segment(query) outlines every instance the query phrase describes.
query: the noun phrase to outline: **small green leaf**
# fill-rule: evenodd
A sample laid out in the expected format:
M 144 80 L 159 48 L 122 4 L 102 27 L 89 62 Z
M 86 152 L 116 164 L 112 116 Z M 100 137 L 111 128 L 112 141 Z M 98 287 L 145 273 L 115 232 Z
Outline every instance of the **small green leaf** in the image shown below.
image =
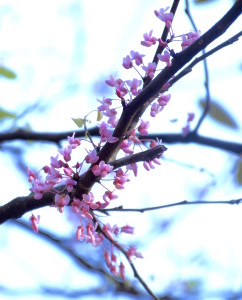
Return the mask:
M 72 118 L 72 119 L 78 127 L 79 128 L 80 128 L 84 125 L 85 119 L 81 118 Z
M 5 67 L 0 67 L 0 76 L 2 76 L 9 79 L 15 79 L 17 77 L 16 73 L 15 73 L 11 70 Z
M 242 185 L 242 161 L 239 161 L 238 165 L 237 166 L 236 180 L 239 185 Z
M 236 129 L 238 128 L 238 125 L 233 118 L 229 113 L 222 105 L 217 102 L 213 100 L 210 104 L 210 108 L 208 114 L 213 120 L 218 122 L 222 124 L 231 128 Z M 199 101 L 199 105 L 204 109 L 205 105 L 205 100 L 203 99 Z
M 212 2 L 215 0 L 194 0 L 195 4 L 199 4 Z
M 0 122 L 2 119 L 11 118 L 13 119 L 16 118 L 16 114 L 8 112 L 0 108 Z
M 98 121 L 100 121 L 103 117 L 102 111 L 101 113 L 98 109 L 97 120 Z

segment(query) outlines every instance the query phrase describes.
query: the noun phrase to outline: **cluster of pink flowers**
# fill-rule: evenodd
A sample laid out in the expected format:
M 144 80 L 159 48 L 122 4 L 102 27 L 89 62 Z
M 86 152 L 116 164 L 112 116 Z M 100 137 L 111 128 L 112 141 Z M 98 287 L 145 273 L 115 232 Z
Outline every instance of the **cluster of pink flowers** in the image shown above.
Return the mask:
M 118 262 L 117 257 L 115 253 L 118 243 L 115 239 L 122 233 L 133 234 L 134 228 L 128 225 L 121 227 L 116 225 L 112 227 L 108 224 L 99 225 L 98 218 L 94 215 L 94 211 L 98 209 L 105 209 L 111 202 L 117 198 L 114 191 L 124 189 L 126 183 L 130 181 L 129 176 L 131 170 L 136 177 L 138 170 L 137 162 L 126 166 L 126 171 L 121 168 L 113 171 L 113 166 L 103 161 L 99 161 L 98 150 L 101 149 L 104 143 L 116 143 L 120 140 L 113 135 L 114 128 L 117 126 L 119 119 L 117 108 L 113 107 L 113 99 L 104 97 L 102 100 L 97 100 L 100 104 L 97 109 L 102 116 L 106 117 L 106 121 L 102 121 L 99 125 L 100 142 L 96 147 L 92 142 L 94 149 L 88 149 L 85 157 L 83 161 L 72 163 L 72 152 L 81 145 L 81 140 L 75 137 L 75 133 L 67 139 L 68 143 L 64 148 L 58 150 L 58 155 L 50 158 L 50 165 L 43 167 L 37 174 L 28 168 L 29 181 L 32 185 L 29 191 L 33 192 L 35 199 L 41 199 L 46 192 L 54 194 L 54 205 L 61 214 L 66 206 L 71 206 L 72 213 L 78 215 L 80 223 L 76 231 L 76 239 L 82 241 L 89 243 L 96 247 L 102 244 L 104 248 L 104 256 L 106 264 L 109 269 L 113 274 L 125 279 L 124 266 L 122 262 Z M 141 79 L 123 80 L 112 75 L 104 82 L 114 89 L 114 93 L 121 102 L 123 107 L 129 104 L 142 90 L 142 83 L 145 78 L 154 78 L 157 67 L 156 62 L 149 62 L 145 66 L 143 59 L 145 55 L 132 50 L 129 55 L 123 58 L 122 66 L 126 69 L 134 68 L 141 77 Z M 79 198 L 74 197 L 73 191 L 81 175 L 82 169 L 84 163 L 87 165 L 99 182 L 104 178 L 113 174 L 113 184 L 115 188 L 112 192 L 107 187 L 101 200 L 96 201 L 92 192 L 83 195 Z M 142 149 L 143 145 L 137 134 L 144 136 L 148 135 L 148 130 L 151 122 L 140 119 L 136 128 L 130 132 L 127 132 L 119 147 L 126 156 L 133 154 L 137 145 Z M 144 39 L 140 44 L 146 47 L 152 47 L 157 43 L 165 49 L 163 54 L 158 54 L 157 58 L 160 63 L 165 63 L 164 67 L 171 67 L 172 63 L 170 53 L 167 42 L 153 36 L 153 30 L 143 35 Z M 163 110 L 170 100 L 171 95 L 163 93 L 169 89 L 169 81 L 162 87 L 162 91 L 150 105 L 150 116 L 154 117 Z M 169 7 L 155 11 L 155 15 L 171 30 L 173 15 L 171 12 L 167 12 Z M 199 37 L 199 33 L 190 33 L 182 37 L 182 49 L 188 46 Z M 126 252 L 129 261 L 133 257 L 142 258 L 142 254 L 138 252 L 134 246 L 130 246 Z M 154 168 L 155 164 L 160 164 L 160 160 L 156 158 L 151 161 L 146 161 L 142 164 L 147 171 Z M 38 232 L 39 215 L 37 218 L 32 214 L 30 220 L 33 231 Z M 109 239 L 111 248 L 109 252 L 103 242 L 105 237 Z M 157 146 L 160 142 L 151 141 L 150 148 Z M 190 114 L 186 125 L 188 127 L 193 117 Z M 140 73 L 145 72 L 144 78 Z M 184 128 L 184 134 L 188 129 Z

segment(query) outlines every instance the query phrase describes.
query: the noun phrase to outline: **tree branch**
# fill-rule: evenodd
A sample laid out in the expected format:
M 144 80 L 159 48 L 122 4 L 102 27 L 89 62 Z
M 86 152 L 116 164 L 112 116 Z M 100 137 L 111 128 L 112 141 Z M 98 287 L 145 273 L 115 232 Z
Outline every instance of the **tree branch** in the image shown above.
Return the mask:
M 205 81 L 204 83 L 206 92 L 205 103 L 205 107 L 203 112 L 194 130 L 194 132 L 198 132 L 198 131 L 210 108 L 211 98 L 210 94 L 209 81 L 209 76 L 207 62 L 206 58 L 204 57 L 203 61 L 204 69 L 204 73 Z M 197 31 L 197 28 L 190 11 L 189 0 L 187 0 L 185 1 L 186 5 L 185 11 L 195 31 Z M 203 48 L 203 54 L 205 57 L 206 52 L 205 48 L 204 50 Z
M 104 213 L 106 214 L 109 212 L 138 212 L 143 213 L 149 211 L 157 210 L 167 208 L 179 206 L 188 205 L 196 205 L 221 204 L 227 204 L 232 205 L 237 204 L 237 205 L 241 203 L 242 202 L 242 198 L 240 198 L 240 199 L 220 201 L 205 201 L 201 200 L 195 201 L 188 201 L 186 200 L 174 203 L 158 206 L 142 208 L 126 208 L 126 209 L 121 206 L 113 208 L 105 209 L 99 209 L 99 211 Z

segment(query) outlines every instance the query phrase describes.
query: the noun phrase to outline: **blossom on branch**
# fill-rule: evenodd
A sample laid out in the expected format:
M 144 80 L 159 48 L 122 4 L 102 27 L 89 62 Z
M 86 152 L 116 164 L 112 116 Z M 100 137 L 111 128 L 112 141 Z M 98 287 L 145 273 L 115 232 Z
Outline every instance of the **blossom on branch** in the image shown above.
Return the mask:
M 152 37 L 153 30 L 152 30 L 148 33 L 146 33 L 142 36 L 144 37 L 144 41 L 141 41 L 141 45 L 148 47 L 152 46 L 152 45 L 156 44 L 156 40 L 158 40 L 154 37 Z

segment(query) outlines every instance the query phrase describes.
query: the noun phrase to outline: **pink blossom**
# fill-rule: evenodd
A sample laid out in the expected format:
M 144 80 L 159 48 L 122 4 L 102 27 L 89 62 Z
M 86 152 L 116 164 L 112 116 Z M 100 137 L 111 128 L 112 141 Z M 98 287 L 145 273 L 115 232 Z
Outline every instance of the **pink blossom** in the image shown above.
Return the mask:
M 70 161 L 71 159 L 72 147 L 71 145 L 67 145 L 64 149 L 59 149 L 58 151 L 63 157 L 66 162 Z
M 187 47 L 189 46 L 197 40 L 200 36 L 201 32 L 199 31 L 195 32 L 190 32 L 187 34 L 182 35 L 182 42 L 181 47 L 182 45 L 182 50 L 183 50 Z
M 188 113 L 187 123 L 188 122 L 190 122 L 194 120 L 195 116 L 195 114 L 193 113 Z
M 112 171 L 113 168 L 114 167 L 109 164 L 105 164 L 105 163 L 106 162 L 102 161 L 98 164 L 100 165 L 95 165 L 92 167 L 92 171 L 95 176 L 101 176 L 102 178 L 106 176 L 106 175 Z
M 132 170 L 134 174 L 135 177 L 137 177 L 138 167 L 137 163 L 133 163 L 126 166 L 127 171 L 128 170 Z
M 55 205 L 58 209 L 60 213 L 61 212 L 62 213 L 64 209 L 64 206 L 67 206 L 70 200 L 70 196 L 68 195 L 63 194 L 59 195 L 61 194 L 56 194 L 55 197 Z
M 117 110 L 115 109 L 110 109 L 109 111 L 102 113 L 106 116 L 109 117 L 108 121 L 106 122 L 114 127 L 116 127 L 117 123 L 116 117 L 117 115 Z
M 161 54 L 157 54 L 157 58 L 161 61 L 166 63 L 168 65 L 166 66 L 171 66 L 170 53 L 166 50 L 165 50 L 163 55 Z
M 40 220 L 40 216 L 38 214 L 37 218 L 33 213 L 30 218 L 30 223 L 32 228 L 34 232 L 38 233 L 38 225 Z
M 119 139 L 117 137 L 113 137 L 112 135 L 112 131 L 109 129 L 108 124 L 103 121 L 100 126 L 99 131 L 99 132 L 101 136 L 101 142 L 105 142 L 108 141 L 110 143 L 114 143 L 118 141 Z
M 128 69 L 132 68 L 133 65 L 131 59 L 129 55 L 127 55 L 127 56 L 123 58 L 123 62 L 122 66 L 126 69 Z
M 103 227 L 103 230 L 107 236 L 110 240 L 113 240 L 113 231 L 110 225 L 109 224 L 105 224 Z
M 67 178 L 66 181 L 66 187 L 68 192 L 71 192 L 72 191 L 74 186 L 77 185 L 77 182 L 74 180 L 70 178 Z
M 47 183 L 53 186 L 54 185 L 60 183 L 62 179 L 62 176 L 59 171 L 52 167 L 51 167 L 47 176 L 46 177 L 46 183 Z
M 121 232 L 123 232 L 129 234 L 134 234 L 134 227 L 128 226 L 130 225 L 126 225 L 122 227 L 121 228 Z
M 148 134 L 148 129 L 150 125 L 149 121 L 143 121 L 145 120 L 140 119 L 140 125 L 138 126 L 138 130 L 140 134 L 140 135 L 145 136 Z
M 138 253 L 135 246 L 130 246 L 127 252 L 127 255 L 130 261 L 132 256 L 139 258 L 143 258 L 142 254 L 139 252 Z
M 112 103 L 111 99 L 103 97 L 103 100 L 99 100 L 99 99 L 96 100 L 102 104 L 97 108 L 100 112 L 109 111 L 110 107 L 112 104 Z M 116 82 L 115 83 L 116 85 Z
M 128 91 L 126 87 L 125 86 L 125 82 L 121 81 L 117 83 L 116 83 L 115 87 L 116 91 L 116 95 L 123 100 L 125 99 L 123 98 L 127 93 Z
M 94 196 L 92 192 L 87 193 L 89 194 L 84 194 L 82 195 L 83 199 L 84 202 L 92 209 L 96 209 L 100 206 L 98 204 L 94 203 Z
M 130 52 L 131 58 L 133 61 L 134 59 L 137 66 L 138 66 L 143 63 L 143 58 L 145 55 L 138 53 L 140 52 L 136 52 L 132 50 Z
M 88 163 L 93 164 L 97 162 L 99 158 L 99 156 L 97 156 L 97 154 L 96 149 L 91 150 L 93 151 L 87 150 L 85 150 L 89 153 L 88 154 L 85 158 L 86 163 Z
M 81 201 L 79 199 L 75 198 L 74 198 L 71 204 L 72 210 L 74 213 L 79 213 L 81 206 Z
M 32 181 L 32 187 L 30 189 L 34 194 L 34 199 L 41 199 L 44 193 L 52 189 L 53 185 L 53 184 L 46 182 L 41 181 L 39 178 L 36 178 L 36 179 Z
M 131 93 L 135 96 L 141 91 L 139 90 L 138 92 L 137 88 L 142 84 L 142 81 L 141 80 L 137 80 L 135 77 L 131 82 L 131 80 L 127 80 L 126 82 L 129 87 L 130 87 Z
M 79 240 L 83 240 L 84 238 L 84 228 L 81 224 L 81 226 L 78 226 L 76 233 L 76 239 Z
M 162 8 L 159 11 L 155 10 L 154 12 L 157 17 L 162 21 L 165 22 L 167 27 L 170 28 L 171 26 L 171 25 L 173 18 L 173 14 L 172 12 L 168 13 L 165 12 L 170 9 L 169 8 L 169 7 L 164 8 L 166 9 Z
M 75 136 L 75 131 L 71 137 L 68 136 L 67 138 L 70 145 L 72 149 L 74 149 L 80 145 L 81 143 L 81 142 L 80 138 L 74 138 Z
M 105 80 L 105 83 L 110 86 L 113 87 L 116 85 L 116 81 L 114 77 L 111 75 L 110 74 L 110 79 L 109 80 Z
M 114 192 L 109 191 L 105 191 L 104 196 L 103 194 L 103 199 L 106 203 L 110 203 L 111 200 L 114 200 L 118 198 L 118 196 L 113 194 Z
M 131 147 L 133 143 L 131 141 L 127 140 L 123 140 L 121 144 L 120 145 L 120 149 L 122 149 L 125 153 L 129 154 L 133 154 L 134 152 L 134 150 L 129 147 Z
M 151 109 L 150 113 L 151 117 L 155 117 L 159 112 L 163 110 L 163 106 L 162 108 L 157 102 L 153 102 L 151 106 Z
M 64 168 L 64 172 L 67 176 L 71 176 L 73 173 L 73 172 L 72 168 L 68 167 L 69 168 Z
M 121 278 L 125 281 L 125 268 L 122 262 L 121 262 L 119 266 L 119 270 Z
M 55 156 L 57 157 L 52 157 L 51 155 L 51 159 L 50 157 L 51 161 L 50 165 L 54 168 L 61 168 L 63 166 L 63 162 L 60 160 L 58 160 L 59 155 Z
M 116 189 L 124 189 L 124 184 L 129 181 L 131 180 L 128 179 L 128 175 L 124 173 L 122 169 L 121 168 L 116 171 L 116 175 L 115 175 L 113 184 L 115 185 Z
M 93 225 L 89 223 L 88 224 L 86 227 L 86 231 L 87 235 L 86 236 L 86 240 L 87 242 L 91 242 L 94 247 L 96 247 L 101 244 L 104 238 L 103 235 L 97 233 L 96 231 L 96 227 L 93 227 Z
M 184 138 L 190 131 L 190 125 L 188 122 L 182 129 L 182 134 Z
M 165 42 L 160 38 L 159 37 L 158 41 L 161 47 L 165 48 L 167 46 L 167 42 Z
M 154 62 L 152 63 L 148 63 L 148 66 L 142 66 L 142 68 L 147 74 L 150 78 L 153 78 L 154 77 L 154 73 L 156 69 L 156 63 Z
M 144 41 L 141 41 L 141 45 L 148 47 L 149 47 L 155 44 L 157 39 L 154 37 L 152 37 L 153 30 L 152 32 L 152 30 L 148 33 L 146 33 L 142 36 L 144 37 Z
M 138 137 L 137 138 L 136 134 L 134 129 L 133 132 L 132 130 L 128 139 L 134 143 L 134 144 L 139 145 L 142 143 Z
M 36 179 L 36 176 L 34 172 L 30 169 L 28 168 L 30 167 L 27 167 L 28 181 L 31 182 Z
M 158 102 L 161 107 L 162 107 L 166 106 L 169 101 L 170 101 L 171 95 L 172 94 L 167 94 L 167 95 L 160 93 L 159 95 Z
M 110 268 L 111 266 L 111 262 L 109 254 L 106 250 L 104 252 L 104 256 L 107 267 Z

